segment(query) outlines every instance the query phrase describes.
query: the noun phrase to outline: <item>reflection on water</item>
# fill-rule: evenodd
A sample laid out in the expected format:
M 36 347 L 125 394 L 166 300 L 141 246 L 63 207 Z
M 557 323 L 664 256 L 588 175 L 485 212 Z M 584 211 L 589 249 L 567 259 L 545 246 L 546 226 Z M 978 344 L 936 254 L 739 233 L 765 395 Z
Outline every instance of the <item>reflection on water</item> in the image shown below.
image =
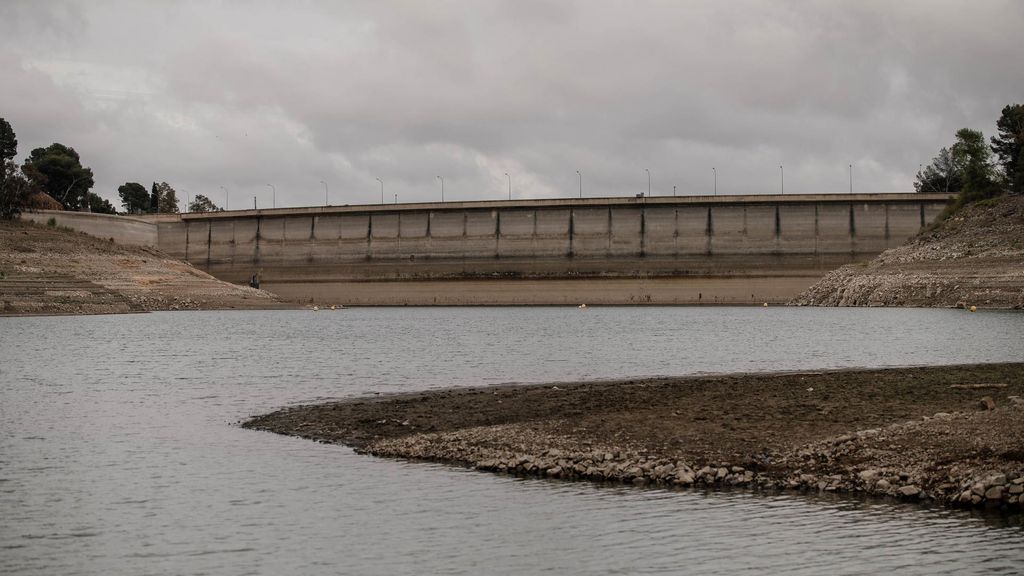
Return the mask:
M 1015 573 L 1024 565 L 1024 534 L 1019 519 L 874 501 L 750 493 L 681 491 L 520 479 L 449 467 L 361 457 L 346 448 L 240 429 L 231 423 L 282 405 L 372 393 L 491 383 L 572 380 L 625 376 L 1014 360 L 1024 359 L 1024 315 L 1009 313 L 966 314 L 947 310 L 851 310 L 760 308 L 505 308 L 433 309 L 360 309 L 335 312 L 211 312 L 75 318 L 0 318 L 0 574 L 184 573 L 265 574 L 571 573 L 575 574 L 784 572 L 791 573 Z

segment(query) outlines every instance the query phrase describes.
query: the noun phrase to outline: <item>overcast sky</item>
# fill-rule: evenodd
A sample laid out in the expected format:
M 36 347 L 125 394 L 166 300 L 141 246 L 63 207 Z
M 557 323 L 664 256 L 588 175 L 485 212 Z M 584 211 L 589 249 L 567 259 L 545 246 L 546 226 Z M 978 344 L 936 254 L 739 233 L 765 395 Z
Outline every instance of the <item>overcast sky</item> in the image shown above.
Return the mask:
M 794 2 L 694 1 L 470 1 L 256 2 L 36 1 L 1 0 L 0 5 L 0 114 L 15 127 L 21 158 L 33 148 L 59 142 L 74 147 L 95 174 L 95 192 L 121 206 L 115 189 L 126 181 L 167 181 L 185 195 L 205 194 L 221 205 L 227 188 L 231 207 L 270 206 L 273 183 L 278 206 L 323 204 L 326 181 L 332 204 L 380 203 L 380 177 L 387 202 L 439 200 L 442 175 L 447 201 L 506 198 L 509 172 L 515 198 L 578 196 L 580 170 L 584 196 L 628 195 L 647 191 L 649 168 L 654 195 L 711 194 L 716 167 L 719 194 L 779 192 L 781 164 L 785 168 L 785 193 L 844 192 L 852 163 L 855 192 L 911 191 L 915 172 L 965 125 L 991 134 L 1002 106 L 1024 100 L 1024 66 L 1021 62 L 1024 3 L 1019 0 Z

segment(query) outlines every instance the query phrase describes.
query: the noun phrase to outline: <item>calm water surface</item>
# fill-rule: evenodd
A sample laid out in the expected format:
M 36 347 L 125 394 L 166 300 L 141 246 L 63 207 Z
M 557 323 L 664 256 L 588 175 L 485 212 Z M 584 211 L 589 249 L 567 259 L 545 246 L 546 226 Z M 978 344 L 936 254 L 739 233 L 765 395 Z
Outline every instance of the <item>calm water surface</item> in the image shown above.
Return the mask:
M 285 405 L 384 392 L 510 382 L 562 381 L 633 376 L 1024 360 L 1024 314 L 918 310 L 744 308 L 397 308 L 336 311 L 211 312 L 65 318 L 0 318 L 0 574 L 632 574 L 636 573 L 961 574 L 1019 573 L 1024 570 L 1024 530 L 1019 519 L 870 501 L 732 492 L 677 491 L 518 479 L 456 468 L 361 457 L 345 448 L 239 429 L 235 421 Z

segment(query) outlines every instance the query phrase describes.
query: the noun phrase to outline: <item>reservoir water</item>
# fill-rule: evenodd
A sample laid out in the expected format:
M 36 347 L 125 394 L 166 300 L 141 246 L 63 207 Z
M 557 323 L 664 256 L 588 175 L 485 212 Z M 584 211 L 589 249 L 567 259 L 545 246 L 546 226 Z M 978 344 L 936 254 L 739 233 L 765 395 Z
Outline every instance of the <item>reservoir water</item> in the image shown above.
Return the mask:
M 350 449 L 238 428 L 238 420 L 288 405 L 379 393 L 511 382 L 556 382 L 631 376 L 989 362 L 1024 360 L 1024 313 L 941 310 L 608 307 L 604 308 L 397 308 L 334 311 L 190 312 L 80 317 L 0 318 L 0 574 L 739 574 L 743 573 L 846 574 L 1004 574 L 1024 572 L 1024 530 L 1020 516 L 1001 516 L 888 502 L 739 491 L 703 492 L 522 479 L 447 466 L 378 459 L 354 454 Z

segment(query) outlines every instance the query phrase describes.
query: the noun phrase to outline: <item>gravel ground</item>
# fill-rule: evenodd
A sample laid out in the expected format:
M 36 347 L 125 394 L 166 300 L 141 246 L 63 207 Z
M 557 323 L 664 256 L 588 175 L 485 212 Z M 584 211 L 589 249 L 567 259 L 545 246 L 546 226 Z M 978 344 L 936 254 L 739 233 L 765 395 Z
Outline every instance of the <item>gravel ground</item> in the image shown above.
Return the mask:
M 1024 364 L 981 365 L 782 374 L 758 374 L 456 389 L 290 408 L 249 420 L 245 427 L 354 446 L 357 450 L 374 455 L 457 463 L 491 471 L 604 481 L 852 492 L 937 501 L 959 505 L 1019 508 L 1024 472 Z

